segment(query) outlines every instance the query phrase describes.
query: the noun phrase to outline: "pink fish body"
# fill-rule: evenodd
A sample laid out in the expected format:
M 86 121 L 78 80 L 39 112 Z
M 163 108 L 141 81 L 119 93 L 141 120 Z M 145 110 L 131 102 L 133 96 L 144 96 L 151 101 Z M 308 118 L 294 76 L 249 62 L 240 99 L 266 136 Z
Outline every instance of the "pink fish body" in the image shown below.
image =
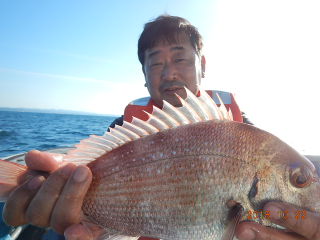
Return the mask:
M 231 117 L 224 109 L 218 110 L 201 91 L 200 101 L 188 93 L 187 101 L 179 111 L 165 103 L 163 111 L 155 110 L 147 123 L 135 119 L 132 124 L 125 123 L 122 127 L 118 126 L 102 137 L 93 136 L 77 145 L 78 149 L 69 152 L 65 160 L 80 163 L 86 161 L 93 174 L 93 180 L 84 200 L 82 210 L 87 217 L 105 229 L 105 234 L 114 238 L 120 235 L 133 237 L 146 236 L 164 239 L 233 239 L 233 232 L 226 227 L 247 219 L 247 212 L 261 212 L 265 203 L 273 200 L 285 202 L 310 210 L 319 212 L 320 196 L 320 181 L 312 163 L 278 138 L 267 132 L 246 124 L 230 121 Z M 268 226 L 273 226 L 266 218 L 251 219 Z M 201 114 L 191 109 L 199 109 L 197 104 L 201 104 Z

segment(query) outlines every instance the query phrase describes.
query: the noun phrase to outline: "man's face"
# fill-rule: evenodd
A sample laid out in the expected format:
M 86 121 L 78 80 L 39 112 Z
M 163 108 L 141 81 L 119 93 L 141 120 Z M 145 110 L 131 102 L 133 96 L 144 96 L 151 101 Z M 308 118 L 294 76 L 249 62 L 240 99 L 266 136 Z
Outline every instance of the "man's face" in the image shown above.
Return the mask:
M 165 100 L 174 106 L 181 106 L 181 103 L 175 95 L 175 93 L 182 97 L 184 100 L 186 97 L 186 93 L 184 89 L 184 86 L 188 88 L 192 93 L 197 94 L 198 90 L 197 84 L 201 84 L 201 78 L 205 69 L 205 59 L 203 56 L 200 60 L 195 50 L 191 44 L 189 38 L 186 34 L 180 34 L 178 43 L 169 45 L 167 42 L 159 41 L 158 45 L 145 52 L 145 61 L 143 71 L 145 76 L 146 86 L 152 98 L 156 104 L 162 107 L 162 100 Z

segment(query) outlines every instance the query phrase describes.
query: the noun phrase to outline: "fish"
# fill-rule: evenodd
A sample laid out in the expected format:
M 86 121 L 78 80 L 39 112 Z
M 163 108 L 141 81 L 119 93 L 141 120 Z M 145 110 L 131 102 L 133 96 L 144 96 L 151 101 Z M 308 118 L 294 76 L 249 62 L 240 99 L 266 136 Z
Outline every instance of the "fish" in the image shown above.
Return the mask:
M 236 226 L 243 220 L 248 220 L 248 212 L 253 214 L 262 212 L 264 205 L 270 201 L 278 201 L 291 204 L 311 211 L 320 212 L 320 180 L 312 163 L 283 141 L 270 133 L 248 124 L 232 121 L 232 113 L 227 111 L 223 102 L 219 108 L 201 87 L 200 97 L 196 97 L 187 89 L 187 96 L 185 100 L 177 95 L 183 107 L 176 108 L 164 101 L 162 109 L 155 107 L 147 122 L 134 118 L 131 123 L 126 122 L 121 126 L 116 125 L 102 136 L 93 135 L 76 145 L 77 149 L 69 151 L 64 159 L 64 163 L 86 164 L 92 170 L 93 180 L 84 199 L 82 209 L 86 219 L 95 223 L 104 229 L 99 238 L 116 239 L 136 239 L 141 236 L 171 240 L 222 239 L 233 239 Z M 0 160 L 0 200 L 4 202 L 12 190 L 32 176 L 40 173 L 30 171 L 24 166 Z M 269 221 L 267 217 L 252 217 L 251 220 L 267 226 L 279 227 Z

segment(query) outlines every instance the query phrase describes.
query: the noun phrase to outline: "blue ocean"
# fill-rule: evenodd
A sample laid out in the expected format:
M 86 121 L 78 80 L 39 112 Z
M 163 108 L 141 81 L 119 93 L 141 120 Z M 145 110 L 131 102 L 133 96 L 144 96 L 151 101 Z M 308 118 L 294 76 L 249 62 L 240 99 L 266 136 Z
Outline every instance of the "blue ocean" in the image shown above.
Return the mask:
M 62 114 L 44 113 L 24 112 L 0 111 L 0 159 L 13 155 L 29 151 L 33 149 L 42 150 L 63 147 L 70 147 L 75 144 L 79 143 L 80 140 L 87 138 L 92 134 L 101 135 L 106 131 L 108 127 L 116 117 L 83 115 Z

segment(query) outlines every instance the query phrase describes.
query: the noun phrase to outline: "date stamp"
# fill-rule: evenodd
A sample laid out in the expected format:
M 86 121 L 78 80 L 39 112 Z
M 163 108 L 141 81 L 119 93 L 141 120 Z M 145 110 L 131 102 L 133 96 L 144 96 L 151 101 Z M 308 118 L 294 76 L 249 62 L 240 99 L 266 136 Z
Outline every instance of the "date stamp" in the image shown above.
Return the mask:
M 268 219 L 272 218 L 275 219 L 275 218 L 279 219 L 283 218 L 282 219 L 292 218 L 299 219 L 306 219 L 306 212 L 304 211 L 295 211 L 295 216 L 289 216 L 288 212 L 286 211 L 278 211 L 278 216 L 274 217 L 272 217 L 270 216 L 270 212 L 268 211 L 262 212 L 264 211 L 257 212 L 259 211 L 247 211 L 247 219 L 255 219 L 259 218 L 263 219 Z

